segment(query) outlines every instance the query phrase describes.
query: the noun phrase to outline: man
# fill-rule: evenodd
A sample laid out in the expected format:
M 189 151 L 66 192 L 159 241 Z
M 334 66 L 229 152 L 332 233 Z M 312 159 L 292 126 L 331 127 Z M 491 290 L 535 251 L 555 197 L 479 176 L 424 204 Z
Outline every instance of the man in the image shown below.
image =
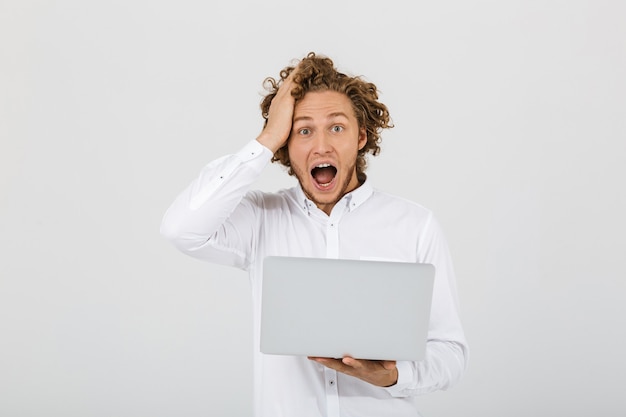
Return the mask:
M 200 174 L 177 198 L 164 216 L 161 231 L 176 247 L 194 257 L 243 269 L 250 274 L 254 304 L 254 341 L 259 341 L 261 275 L 263 258 L 270 255 L 365 259 L 384 259 L 435 264 L 436 272 L 426 357 L 420 362 L 370 361 L 346 357 L 338 359 L 255 354 L 255 412 L 258 417 L 385 416 L 418 416 L 415 398 L 419 395 L 450 387 L 461 378 L 467 363 L 468 349 L 459 317 L 454 272 L 443 234 L 431 212 L 418 204 L 373 189 L 365 174 L 365 155 L 379 153 L 380 131 L 391 126 L 388 108 L 379 102 L 376 85 L 337 71 L 329 58 L 310 53 L 294 67 L 290 66 L 281 71 L 279 80 L 266 79 L 270 91 L 261 104 L 265 125 L 260 135 L 237 152 L 209 163 Z M 275 193 L 249 191 L 250 186 L 270 161 L 280 161 L 298 180 L 298 186 Z

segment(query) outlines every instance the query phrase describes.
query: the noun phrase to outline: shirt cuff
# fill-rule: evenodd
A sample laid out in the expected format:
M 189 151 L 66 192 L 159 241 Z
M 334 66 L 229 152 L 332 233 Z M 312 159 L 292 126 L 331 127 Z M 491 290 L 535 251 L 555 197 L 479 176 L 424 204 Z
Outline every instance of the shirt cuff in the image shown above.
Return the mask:
M 397 383 L 392 386 L 385 388 L 389 394 L 395 397 L 400 397 L 404 396 L 403 391 L 413 385 L 414 381 L 414 370 L 411 361 L 397 361 L 396 365 L 398 372 L 398 378 Z
M 256 158 L 265 156 L 264 161 L 270 159 L 273 155 L 271 151 L 256 140 L 253 140 L 249 142 L 240 150 L 236 154 L 243 162 L 247 162 Z

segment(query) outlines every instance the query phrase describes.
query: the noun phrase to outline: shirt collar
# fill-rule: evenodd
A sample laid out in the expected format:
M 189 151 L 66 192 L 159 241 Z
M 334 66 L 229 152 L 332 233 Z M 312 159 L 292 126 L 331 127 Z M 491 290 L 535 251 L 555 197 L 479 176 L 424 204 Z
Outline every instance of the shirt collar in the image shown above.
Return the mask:
M 373 189 L 370 181 L 366 179 L 360 186 L 351 192 L 346 195 L 350 199 L 349 202 L 348 207 L 350 211 L 354 210 L 366 201 L 373 193 Z
M 359 187 L 344 196 L 337 204 L 346 204 L 348 211 L 352 211 L 358 207 L 368 199 L 373 193 L 373 188 L 370 183 L 370 181 L 366 179 Z M 309 199 L 305 194 L 299 182 L 296 191 L 296 198 L 302 209 L 310 215 L 312 210 L 317 208 L 314 202 Z

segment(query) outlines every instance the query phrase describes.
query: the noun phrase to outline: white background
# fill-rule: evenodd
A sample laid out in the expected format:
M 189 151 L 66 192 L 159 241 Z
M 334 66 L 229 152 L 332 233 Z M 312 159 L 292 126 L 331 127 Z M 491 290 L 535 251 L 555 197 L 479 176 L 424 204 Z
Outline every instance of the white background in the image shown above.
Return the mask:
M 251 413 L 251 312 L 247 277 L 242 271 L 203 263 L 180 254 L 157 233 L 164 210 L 207 161 L 236 150 L 259 133 L 262 123 L 259 108 L 263 79 L 311 51 L 329 55 L 341 70 L 376 82 L 397 126 L 384 134 L 382 155 L 371 161 L 369 175 L 376 187 L 410 198 L 434 210 L 448 237 L 456 268 L 463 318 L 472 353 L 467 376 L 454 389 L 420 398 L 424 416 L 626 416 L 626 267 L 624 261 L 626 226 L 626 5 L 620 1 L 307 1 L 235 2 L 140 0 L 78 1 L 0 0 L 0 416 L 245 416 Z M 257 186 L 270 190 L 294 183 L 277 165 L 270 166 Z

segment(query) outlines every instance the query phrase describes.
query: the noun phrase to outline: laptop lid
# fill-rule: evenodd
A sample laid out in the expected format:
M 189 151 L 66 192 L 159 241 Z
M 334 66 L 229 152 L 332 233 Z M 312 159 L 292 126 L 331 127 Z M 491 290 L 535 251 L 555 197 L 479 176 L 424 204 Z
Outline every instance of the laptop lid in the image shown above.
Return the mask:
M 265 258 L 263 266 L 260 349 L 265 354 L 296 355 L 338 358 L 348 356 L 360 359 L 385 360 L 422 360 L 425 354 L 435 269 L 433 265 L 401 262 L 270 256 Z

